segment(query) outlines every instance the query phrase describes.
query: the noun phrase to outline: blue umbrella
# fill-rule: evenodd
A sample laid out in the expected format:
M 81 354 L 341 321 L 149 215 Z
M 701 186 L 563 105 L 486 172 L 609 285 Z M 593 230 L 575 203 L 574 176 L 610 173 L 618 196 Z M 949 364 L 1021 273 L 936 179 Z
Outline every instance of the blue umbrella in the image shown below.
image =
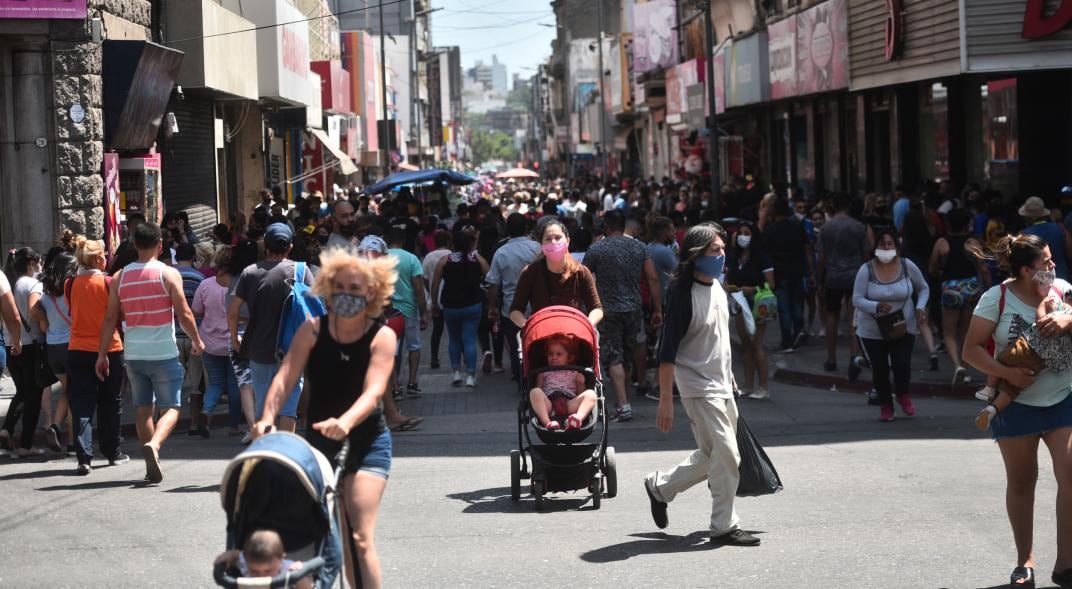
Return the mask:
M 397 172 L 365 188 L 362 192 L 371 195 L 379 194 L 398 186 L 409 184 L 417 184 L 438 181 L 456 185 L 463 185 L 478 182 L 477 178 L 451 170 L 433 169 Z

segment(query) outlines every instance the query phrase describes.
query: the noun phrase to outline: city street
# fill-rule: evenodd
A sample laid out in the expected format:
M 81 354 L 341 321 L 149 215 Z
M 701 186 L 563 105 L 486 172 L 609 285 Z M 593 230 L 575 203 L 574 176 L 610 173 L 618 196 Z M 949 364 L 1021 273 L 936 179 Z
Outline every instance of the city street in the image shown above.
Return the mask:
M 424 398 L 404 403 L 404 411 L 428 417 L 420 429 L 394 436 L 394 464 L 376 534 L 387 587 L 510 587 L 535 584 L 592 587 L 639 587 L 668 582 L 681 587 L 756 587 L 1001 588 L 1014 564 L 1011 535 L 1004 514 L 1001 462 L 995 446 L 971 426 L 975 402 L 934 398 L 917 398 L 918 417 L 881 425 L 861 394 L 775 386 L 771 401 L 741 401 L 741 409 L 780 471 L 786 489 L 778 495 L 738 500 L 743 526 L 762 535 L 760 548 L 712 548 L 706 541 L 710 503 L 702 485 L 679 497 L 670 507 L 670 526 L 663 532 L 653 526 L 640 480 L 648 470 L 670 467 L 693 448 L 681 405 L 673 432 L 665 437 L 654 428 L 654 402 L 636 400 L 637 420 L 611 428 L 611 443 L 618 450 L 619 495 L 592 511 L 587 496 L 553 495 L 544 513 L 534 513 L 530 495 L 515 505 L 509 498 L 508 452 L 515 444 L 513 388 L 501 374 L 484 377 L 476 391 L 451 390 L 444 370 L 423 375 Z M 124 466 L 99 468 L 86 478 L 74 477 L 74 459 L 0 464 L 4 506 L 0 513 L 0 583 L 10 587 L 211 587 L 210 562 L 224 547 L 225 521 L 217 490 L 226 460 L 240 449 L 236 438 L 226 438 L 226 428 L 216 428 L 210 441 L 176 434 L 162 453 L 166 481 L 158 487 L 143 487 L 140 459 Z M 1039 579 L 1048 581 L 1054 555 L 1054 485 L 1048 457 L 1041 457 L 1036 530 Z

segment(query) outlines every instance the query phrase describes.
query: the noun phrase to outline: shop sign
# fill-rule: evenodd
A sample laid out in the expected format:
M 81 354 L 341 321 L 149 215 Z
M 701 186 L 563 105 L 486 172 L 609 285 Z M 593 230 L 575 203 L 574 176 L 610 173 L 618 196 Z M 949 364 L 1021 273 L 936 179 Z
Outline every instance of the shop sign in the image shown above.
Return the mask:
M 725 86 L 725 49 L 719 49 L 715 54 L 713 58 L 713 85 L 715 96 L 715 106 L 716 114 L 721 114 L 725 112 L 726 105 Z
M 308 25 L 303 14 L 296 8 L 284 0 L 263 0 L 253 3 L 245 3 L 242 10 L 233 10 L 259 27 L 264 27 L 257 31 L 257 52 L 259 93 L 261 97 L 273 98 L 296 105 L 308 105 L 311 92 L 309 84 L 309 56 Z M 229 4 L 224 6 L 231 9 Z
M 1048 3 L 1044 0 L 1027 0 L 1023 23 L 1022 36 L 1027 39 L 1036 39 L 1053 35 L 1072 24 L 1072 0 L 1063 0 L 1059 6 L 1048 16 L 1045 14 Z
M 776 99 L 841 89 L 848 87 L 848 23 L 847 0 L 831 0 L 769 26 L 768 31 L 770 89 L 771 99 Z
M 903 47 L 903 15 L 902 0 L 886 0 L 887 13 L 885 27 L 885 60 L 892 61 L 900 58 Z
M 769 67 L 767 55 L 768 45 L 766 33 L 761 33 L 735 41 L 727 50 L 728 95 L 726 99 L 727 106 L 734 107 L 766 101 L 769 94 Z
M 634 47 L 634 66 L 636 73 L 640 74 L 673 66 L 678 60 L 678 49 L 676 12 L 677 8 L 675 0 L 651 0 L 641 4 L 635 4 L 633 8 Z
M 105 208 L 105 236 L 106 248 L 110 255 L 114 253 L 121 241 L 120 223 L 121 219 L 119 173 L 119 155 L 113 152 L 104 154 L 103 163 L 103 168 L 105 196 L 104 202 Z
M 302 145 L 302 158 L 303 170 L 309 171 L 322 168 L 324 163 L 323 152 L 323 147 L 316 137 L 309 131 L 304 131 L 300 134 Z M 326 170 L 322 170 L 302 180 L 302 191 L 311 194 L 318 190 L 325 194 L 330 194 L 327 183 Z
M 706 95 L 706 89 L 704 83 L 698 83 L 687 87 L 686 92 L 687 107 L 686 118 L 686 122 L 691 129 L 702 129 L 705 125 Z
M 688 111 L 688 99 L 687 88 L 699 82 L 699 61 L 694 59 L 667 69 L 665 78 L 667 119 L 669 123 L 674 124 L 680 123 L 683 119 L 683 115 Z
M 84 19 L 87 15 L 87 0 L 0 0 L 0 19 Z
M 341 60 L 326 60 L 312 62 L 309 67 L 321 77 L 321 105 L 324 110 L 328 110 L 338 113 L 351 113 L 350 80 L 350 74 L 343 68 Z

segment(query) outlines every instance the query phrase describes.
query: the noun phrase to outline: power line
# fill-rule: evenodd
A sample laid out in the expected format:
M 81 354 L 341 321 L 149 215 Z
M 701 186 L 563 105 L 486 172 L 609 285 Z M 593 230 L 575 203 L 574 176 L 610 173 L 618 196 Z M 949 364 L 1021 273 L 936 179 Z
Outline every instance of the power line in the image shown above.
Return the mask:
M 450 31 L 473 30 L 503 29 L 534 22 L 545 18 L 550 15 L 542 14 L 536 17 L 518 21 L 505 21 L 511 23 L 509 24 L 482 25 L 467 27 L 441 26 L 433 26 L 434 30 L 445 30 Z
M 288 22 L 259 26 L 248 29 L 180 39 L 167 41 L 162 44 L 167 45 L 229 35 L 253 32 L 277 27 L 303 23 L 331 17 L 337 17 L 342 15 L 366 11 L 396 4 L 408 3 L 411 0 L 397 0 L 383 1 L 381 0 L 377 5 L 343 11 Z

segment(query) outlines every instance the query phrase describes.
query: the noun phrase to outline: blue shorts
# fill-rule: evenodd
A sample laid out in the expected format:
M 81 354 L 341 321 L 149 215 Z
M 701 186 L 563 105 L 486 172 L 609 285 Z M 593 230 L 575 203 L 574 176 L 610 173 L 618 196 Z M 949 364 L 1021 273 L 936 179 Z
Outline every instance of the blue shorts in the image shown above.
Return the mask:
M 1072 392 L 1061 401 L 1054 405 L 1047 407 L 1031 406 L 1015 402 L 1011 403 L 1009 407 L 997 414 L 991 422 L 991 430 L 992 438 L 996 440 L 1031 435 L 1041 435 L 1051 431 L 1072 426 Z
M 392 461 L 392 440 L 389 429 L 385 428 L 372 441 L 367 448 L 361 448 L 352 444 L 346 463 L 342 469 L 343 474 L 363 472 L 386 479 L 389 477 Z M 310 444 L 333 462 L 342 444 L 324 437 L 315 430 L 309 429 L 304 436 Z
M 279 363 L 266 364 L 250 361 L 250 370 L 255 397 L 255 415 L 258 419 L 263 413 L 264 406 L 268 390 L 279 368 Z M 303 377 L 299 377 L 295 387 L 285 400 L 277 416 L 296 418 L 300 395 L 303 384 Z
M 420 317 L 418 316 L 413 317 L 405 316 L 405 324 L 404 337 L 399 341 L 399 345 L 404 346 L 407 351 L 412 352 L 421 350 Z
M 133 400 L 134 407 L 143 407 L 155 405 L 161 408 L 181 408 L 181 390 L 184 377 L 184 373 L 177 357 L 164 360 L 126 360 L 126 369 Z

